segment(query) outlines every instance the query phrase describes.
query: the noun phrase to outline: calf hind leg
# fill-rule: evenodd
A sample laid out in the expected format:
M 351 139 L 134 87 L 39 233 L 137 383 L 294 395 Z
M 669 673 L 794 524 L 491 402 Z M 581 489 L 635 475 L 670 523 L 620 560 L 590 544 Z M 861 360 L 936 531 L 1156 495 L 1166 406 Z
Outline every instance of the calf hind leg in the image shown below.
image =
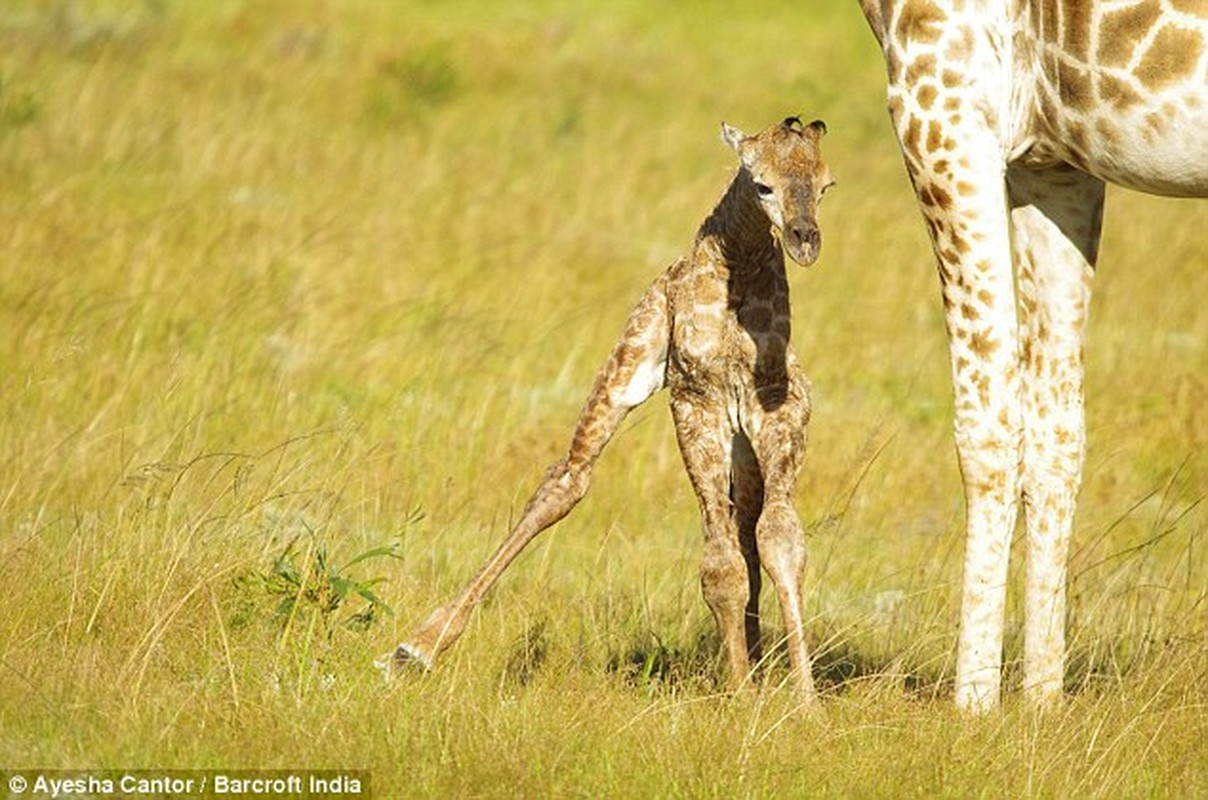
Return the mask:
M 591 465 L 567 458 L 552 467 L 528 503 L 519 521 L 505 540 L 469 583 L 453 601 L 436 609 L 411 636 L 397 647 L 391 660 L 389 675 L 410 663 L 417 663 L 426 669 L 431 667 L 436 656 L 454 643 L 464 630 L 471 612 L 507 567 L 537 535 L 567 515 L 585 494 L 589 485 Z
M 496 581 L 532 539 L 567 515 L 586 493 L 594 463 L 629 411 L 642 403 L 663 385 L 669 333 L 665 291 L 666 273 L 643 296 L 632 313 L 621 338 L 601 371 L 580 415 L 567 455 L 550 469 L 528 503 L 512 531 L 455 600 L 435 610 L 410 638 L 399 645 L 384 665 L 390 676 L 408 664 L 419 664 L 428 669 L 439 653 L 453 644 L 464 630 L 470 614 Z

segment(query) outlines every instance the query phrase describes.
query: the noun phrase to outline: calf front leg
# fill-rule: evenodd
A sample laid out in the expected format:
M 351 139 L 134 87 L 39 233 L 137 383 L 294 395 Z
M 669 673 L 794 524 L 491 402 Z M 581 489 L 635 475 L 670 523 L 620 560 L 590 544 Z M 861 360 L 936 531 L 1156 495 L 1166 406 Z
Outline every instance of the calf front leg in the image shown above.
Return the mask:
M 795 688 L 805 701 L 812 701 L 816 695 L 805 637 L 802 607 L 801 584 L 806 558 L 804 529 L 792 502 L 792 495 L 804 460 L 806 448 L 806 432 L 810 411 L 807 384 L 794 371 L 784 388 L 768 393 L 778 399 L 758 412 L 753 444 L 763 477 L 764 491 L 763 507 L 756 528 L 756 536 L 760 561 L 776 588 L 786 632 L 786 640 Z

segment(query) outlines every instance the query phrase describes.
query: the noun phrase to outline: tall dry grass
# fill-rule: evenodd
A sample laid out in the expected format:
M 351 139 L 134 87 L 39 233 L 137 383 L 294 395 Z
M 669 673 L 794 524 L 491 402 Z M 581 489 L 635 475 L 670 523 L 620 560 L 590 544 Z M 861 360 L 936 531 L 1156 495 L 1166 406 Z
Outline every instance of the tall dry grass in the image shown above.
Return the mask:
M 1208 784 L 1205 623 L 1208 354 L 1206 205 L 1111 192 L 1088 349 L 1090 455 L 1071 564 L 1069 700 L 1058 713 L 1036 718 L 1009 693 L 1003 713 L 973 721 L 948 710 L 962 526 L 940 305 L 927 245 L 883 111 L 882 66 L 856 9 L 845 4 L 427 4 L 10 2 L 0 13 L 0 578 L 8 589 L 0 624 L 0 766 L 371 768 L 380 795 L 928 795 L 1195 796 Z M 795 344 L 814 383 L 816 412 L 798 506 L 810 529 L 807 614 L 826 702 L 810 714 L 773 689 L 745 698 L 717 696 L 712 623 L 697 591 L 698 521 L 661 399 L 636 413 L 604 457 L 587 501 L 517 564 L 436 673 L 383 688 L 369 663 L 471 575 L 565 440 L 593 375 L 643 286 L 685 247 L 733 168 L 715 133 L 721 119 L 754 129 L 791 112 L 827 120 L 826 154 L 840 183 L 823 208 L 824 257 L 814 270 L 793 272 Z M 1008 618 L 1007 687 L 1018 686 L 1020 612 L 1014 591 Z M 764 670 L 770 688 L 784 675 L 774 656 Z M 361 588 L 382 600 L 371 619 Z M 779 630 L 769 603 L 769 643 Z

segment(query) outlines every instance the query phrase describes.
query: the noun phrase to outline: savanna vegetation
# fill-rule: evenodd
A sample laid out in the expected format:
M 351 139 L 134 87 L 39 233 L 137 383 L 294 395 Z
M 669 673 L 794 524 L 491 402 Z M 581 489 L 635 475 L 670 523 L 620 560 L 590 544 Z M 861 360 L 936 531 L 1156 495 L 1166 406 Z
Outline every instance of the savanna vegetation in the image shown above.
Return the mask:
M 378 796 L 963 797 L 1187 797 L 1208 795 L 1208 249 L 1208 205 L 1111 191 L 1088 345 L 1089 455 L 1071 562 L 1067 701 L 1039 716 L 1018 699 L 1021 609 L 1014 589 L 1008 610 L 1007 695 L 1001 713 L 966 719 L 949 708 L 963 529 L 941 306 L 928 245 L 884 111 L 883 66 L 854 2 L 496 2 L 8 0 L 0 7 L 0 735 L 0 767 L 368 769 Z M 719 692 L 713 623 L 698 591 L 699 522 L 661 397 L 636 412 L 605 454 L 585 503 L 517 563 L 437 670 L 384 685 L 371 663 L 472 575 L 566 439 L 594 374 L 643 287 L 688 244 L 734 167 L 716 132 L 723 119 L 753 131 L 794 112 L 829 123 L 825 149 L 838 183 L 824 204 L 822 260 L 792 273 L 796 348 L 815 388 L 810 451 L 796 503 L 810 531 L 806 612 L 824 703 L 806 712 L 783 690 L 774 598 L 765 602 L 769 651 L 760 691 L 732 698 Z

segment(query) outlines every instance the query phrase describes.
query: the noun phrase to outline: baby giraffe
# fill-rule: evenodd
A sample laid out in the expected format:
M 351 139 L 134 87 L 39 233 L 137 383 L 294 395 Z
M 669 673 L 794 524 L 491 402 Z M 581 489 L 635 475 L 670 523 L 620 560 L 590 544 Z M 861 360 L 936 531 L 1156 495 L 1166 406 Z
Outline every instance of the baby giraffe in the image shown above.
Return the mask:
M 564 517 L 585 496 L 594 464 L 626 415 L 660 389 L 668 386 L 678 444 L 702 513 L 705 541 L 700 578 L 704 597 L 718 625 L 731 688 L 747 684 L 753 663 L 761 657 L 758 608 L 762 565 L 776 586 L 786 629 L 794 686 L 806 700 L 814 694 L 801 614 L 800 581 L 806 556 L 803 529 L 792 504 L 792 494 L 804 456 L 810 408 L 809 388 L 790 346 L 790 310 L 783 249 L 801 266 L 814 263 L 821 247 L 816 214 L 822 195 L 834 183 L 818 149 L 826 125 L 789 118 L 752 137 L 723 123 L 722 138 L 737 152 L 741 166 L 721 199 L 700 228 L 689 256 L 673 263 L 642 296 L 584 406 L 566 456 L 550 468 L 505 541 L 454 601 L 437 609 L 390 657 L 390 674 L 412 661 L 426 667 L 461 634 L 473 609 L 514 558 L 537 535 Z

